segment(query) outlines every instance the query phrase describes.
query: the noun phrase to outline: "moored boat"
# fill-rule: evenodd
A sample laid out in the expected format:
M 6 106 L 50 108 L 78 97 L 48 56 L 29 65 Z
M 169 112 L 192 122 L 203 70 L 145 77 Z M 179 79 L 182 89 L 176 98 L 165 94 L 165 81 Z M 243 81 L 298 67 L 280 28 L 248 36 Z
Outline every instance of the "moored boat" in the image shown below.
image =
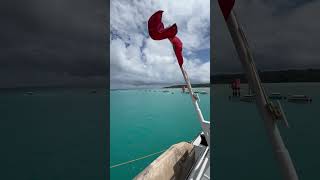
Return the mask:
M 308 96 L 304 95 L 289 95 L 288 100 L 288 102 L 293 102 L 300 103 L 298 102 L 307 103 L 312 102 L 312 98 Z
M 167 179 L 183 179 L 187 180 L 196 179 L 210 179 L 210 150 L 207 142 L 203 133 L 200 133 L 193 141 L 189 142 L 181 142 L 173 145 L 163 153 L 133 179 L 139 180 L 148 179 L 158 180 Z
M 248 95 L 244 95 L 240 97 L 240 101 L 249 102 L 254 102 L 256 99 L 256 95 L 254 94 L 246 94 Z
M 203 94 L 209 94 L 205 91 L 201 91 L 198 93 Z
M 187 92 L 190 96 L 196 112 L 202 131 L 191 143 L 183 142 L 173 145 L 135 177 L 135 179 L 150 179 L 154 180 L 177 179 L 210 179 L 210 121 L 205 121 L 198 103 L 199 99 L 195 92 L 193 91 L 190 80 L 183 66 L 182 43 L 179 38 L 175 34 L 177 33 L 177 29 L 174 25 L 165 29 L 168 31 L 159 31 L 158 27 L 163 27 L 163 23 L 161 21 L 163 11 L 159 10 L 150 17 L 148 23 L 148 29 L 150 37 L 155 40 L 169 39 L 174 49 L 179 66 L 186 84 Z M 171 30 L 174 34 L 174 36 L 168 34 Z M 184 87 L 182 92 L 185 92 Z
M 30 92 L 25 92 L 25 95 L 33 95 L 33 92 L 29 91 Z
M 269 98 L 272 99 L 278 99 L 279 100 L 287 98 L 283 96 L 279 93 L 271 93 L 271 95 L 269 95 Z

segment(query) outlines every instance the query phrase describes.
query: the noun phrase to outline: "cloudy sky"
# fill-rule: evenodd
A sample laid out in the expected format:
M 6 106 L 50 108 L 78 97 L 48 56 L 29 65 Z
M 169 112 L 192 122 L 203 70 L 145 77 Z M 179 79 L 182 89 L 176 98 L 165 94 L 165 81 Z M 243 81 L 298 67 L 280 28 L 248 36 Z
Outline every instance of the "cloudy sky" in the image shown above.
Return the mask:
M 0 11 L 0 88 L 7 87 L 42 86 L 73 86 L 90 87 L 107 86 L 109 65 L 107 52 L 108 46 L 107 0 L 33 0 L 24 1 L 16 0 L 7 0 L 1 2 Z M 182 77 L 177 64 L 169 41 L 154 41 L 148 38 L 146 21 L 155 11 L 160 9 L 164 10 L 164 19 L 166 26 L 177 22 L 179 29 L 178 35 L 184 43 L 185 64 L 193 82 L 208 82 L 210 68 L 212 73 L 229 73 L 242 71 L 230 37 L 216 0 L 211 1 L 212 9 L 209 9 L 210 0 L 111 0 L 110 40 L 111 44 L 110 64 L 111 86 L 116 87 L 128 86 L 132 87 L 147 85 L 155 86 L 169 83 L 176 84 L 182 82 Z M 235 7 L 238 16 L 246 34 L 257 65 L 260 70 L 270 70 L 294 68 L 320 68 L 320 52 L 318 44 L 320 40 L 320 24 L 317 20 L 320 15 L 320 1 L 310 0 L 237 0 Z M 215 60 L 209 61 L 210 47 L 209 38 L 214 40 L 211 46 Z M 212 37 L 209 36 L 209 26 L 212 31 Z M 208 18 L 211 13 L 213 18 Z M 208 25 L 211 19 L 211 27 Z
M 175 57 L 171 44 L 168 40 L 154 41 L 149 37 L 147 27 L 147 22 L 150 16 L 158 10 L 163 10 L 163 20 L 166 27 L 177 22 L 178 30 L 178 36 L 182 41 L 184 45 L 183 54 L 184 52 L 184 64 L 193 83 L 210 83 L 210 0 L 189 0 L 185 1 L 177 0 L 150 0 L 146 1 L 138 0 L 111 0 L 110 25 L 111 30 L 110 57 L 110 74 L 111 88 L 117 88 L 153 86 L 160 86 L 183 83 L 183 78 Z
M 320 41 L 320 24 L 317 20 L 320 16 L 320 1 L 310 0 L 281 0 L 277 1 L 269 0 L 237 0 L 234 7 L 245 32 L 257 66 L 261 70 L 274 70 L 294 68 L 296 69 L 315 68 L 320 68 L 320 49 L 318 45 Z M 219 8 L 217 1 L 212 1 L 213 8 L 211 12 L 214 16 L 212 26 L 214 42 L 212 46 L 215 58 L 215 63 L 212 63 L 212 73 L 224 73 L 241 72 L 241 67 L 233 46 L 232 41 Z
M 78 86 L 82 87 L 95 86 L 106 86 L 107 62 L 108 56 L 106 53 L 106 16 L 107 12 L 106 7 L 108 3 L 104 0 L 30 0 L 26 1 L 14 0 L 8 0 L 6 1 L 1 1 L 0 10 L 0 83 L 0 88 L 7 87 L 44 86 Z

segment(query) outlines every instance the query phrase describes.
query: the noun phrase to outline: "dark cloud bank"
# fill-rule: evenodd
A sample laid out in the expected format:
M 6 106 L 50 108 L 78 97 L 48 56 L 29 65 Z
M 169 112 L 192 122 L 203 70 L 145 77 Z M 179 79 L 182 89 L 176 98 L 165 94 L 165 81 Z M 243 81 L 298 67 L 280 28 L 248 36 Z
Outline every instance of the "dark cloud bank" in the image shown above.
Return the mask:
M 320 23 L 316 20 L 320 15 L 320 1 L 285 0 L 281 1 L 261 0 L 244 0 L 242 1 L 236 1 L 235 8 L 241 24 L 242 24 L 245 32 L 257 66 L 261 71 L 272 70 L 299 69 L 314 68 L 320 68 L 320 49 L 318 45 L 320 41 Z M 210 26 L 213 31 L 213 44 L 215 59 L 216 63 L 212 63 L 211 73 L 233 73 L 242 71 L 235 49 L 219 8 L 217 1 L 212 1 L 214 9 L 210 12 L 214 14 L 214 24 Z
M 0 88 L 32 86 L 105 86 L 107 81 L 108 66 L 107 43 L 106 2 L 101 0 L 57 0 L 53 1 L 45 0 L 31 0 L 27 1 L 9 0 L 1 3 L 0 10 Z M 236 2 L 235 8 L 249 41 L 257 65 L 260 70 L 273 70 L 294 68 L 298 69 L 305 68 L 320 68 L 320 62 L 319 58 L 320 26 L 316 19 L 320 16 L 320 2 L 316 1 L 288 0 L 281 1 L 259 0 L 245 0 Z M 212 27 L 214 43 L 212 47 L 216 61 L 212 66 L 212 73 L 240 72 L 241 68 L 234 48 L 216 1 L 212 1 L 213 7 L 211 11 L 214 16 Z
M 104 87 L 106 83 L 107 65 L 107 40 L 106 36 L 107 32 L 106 8 L 107 2 L 100 0 L 57 0 L 53 1 L 47 0 L 31 0 L 27 1 L 9 0 L 1 3 L 0 10 L 0 20 L 1 24 L 0 33 L 0 88 L 34 86 L 71 86 L 86 87 L 91 86 Z

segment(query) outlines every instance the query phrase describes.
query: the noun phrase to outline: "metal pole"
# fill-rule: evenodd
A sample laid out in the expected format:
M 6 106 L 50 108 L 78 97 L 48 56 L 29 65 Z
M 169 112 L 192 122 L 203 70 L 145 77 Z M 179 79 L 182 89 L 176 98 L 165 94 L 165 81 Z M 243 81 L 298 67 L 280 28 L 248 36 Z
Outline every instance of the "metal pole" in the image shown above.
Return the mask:
M 260 113 L 264 121 L 265 126 L 268 137 L 271 142 L 274 153 L 277 160 L 280 166 L 281 172 L 285 180 L 298 180 L 298 177 L 289 153 L 285 146 L 276 123 L 273 119 L 268 107 L 269 102 L 261 83 L 260 79 L 258 74 L 251 54 L 250 55 L 249 47 L 244 34 L 241 27 L 238 22 L 234 11 L 232 10 L 229 16 L 226 21 L 230 33 L 239 57 L 248 79 L 249 87 L 251 87 L 251 91 L 256 94 L 256 103 Z
M 182 64 L 180 67 L 180 68 L 183 75 L 185 81 L 187 85 L 187 87 L 189 91 L 190 97 L 191 95 L 192 102 L 194 106 L 196 112 L 201 125 L 202 131 L 203 131 L 207 142 L 209 147 L 210 147 L 210 123 L 209 121 L 205 121 L 203 117 L 202 113 L 198 104 L 198 102 L 194 95 L 191 85 L 191 84 L 186 71 L 184 69 Z

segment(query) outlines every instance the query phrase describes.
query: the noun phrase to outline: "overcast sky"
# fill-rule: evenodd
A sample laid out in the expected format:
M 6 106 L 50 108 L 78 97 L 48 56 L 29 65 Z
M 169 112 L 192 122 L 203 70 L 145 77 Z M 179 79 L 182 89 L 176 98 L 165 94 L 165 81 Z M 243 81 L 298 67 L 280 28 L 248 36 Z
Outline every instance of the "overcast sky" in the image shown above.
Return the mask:
M 320 22 L 317 20 L 320 16 L 320 1 L 310 0 L 281 0 L 277 1 L 269 0 L 238 0 L 235 4 L 235 9 L 241 24 L 242 24 L 255 60 L 257 67 L 261 70 L 297 69 L 314 68 L 320 68 L 320 49 L 318 45 L 320 41 Z M 218 5 L 217 1 L 212 1 L 213 8 L 211 12 L 214 16 L 212 27 L 214 41 L 213 48 L 215 56 L 215 63 L 212 64 L 212 73 L 229 73 L 242 71 L 235 49 Z
M 105 86 L 106 82 L 107 67 L 106 42 L 106 1 L 102 0 L 30 0 L 26 1 L 14 0 L 1 1 L 0 10 L 0 87 L 48 86 Z
M 183 83 L 183 78 L 175 57 L 172 46 L 168 40 L 154 41 L 148 36 L 147 22 L 150 16 L 155 12 L 159 10 L 163 10 L 163 20 L 166 27 L 177 22 L 178 32 L 177 36 L 182 40 L 184 47 L 183 51 L 184 55 L 184 64 L 192 82 L 195 83 L 210 83 L 210 0 L 188 0 L 184 1 L 174 0 L 150 0 L 146 1 L 130 0 L 111 0 L 111 4 L 110 25 L 111 29 L 110 60 L 110 72 L 111 88 L 139 87 L 148 85 L 153 86 L 160 86 Z
M 75 86 L 92 87 L 105 86 L 108 78 L 107 34 L 107 8 L 105 0 L 9 0 L 1 2 L 0 10 L 0 88 L 7 87 L 40 86 Z M 177 84 L 182 82 L 182 77 L 175 59 L 171 45 L 168 40 L 154 41 L 148 37 L 146 22 L 152 13 L 160 9 L 164 10 L 164 21 L 167 26 L 177 22 L 179 30 L 178 35 L 184 43 L 185 64 L 193 82 L 209 82 L 210 63 L 212 73 L 241 72 L 240 64 L 216 0 L 198 0 L 111 0 L 111 22 L 110 27 L 111 33 L 110 76 L 112 88 L 126 86 L 133 87 L 149 85 L 156 86 L 161 86 L 168 83 Z M 236 11 L 247 37 L 257 65 L 260 70 L 272 70 L 294 68 L 320 68 L 320 52 L 318 43 L 320 42 L 320 24 L 317 19 L 320 15 L 320 1 L 310 0 L 237 0 L 235 6 Z M 215 61 L 210 61 L 209 27 L 210 13 L 214 15 L 212 27 L 214 43 L 211 48 L 214 52 Z M 211 12 L 209 8 L 210 1 L 213 6 Z

